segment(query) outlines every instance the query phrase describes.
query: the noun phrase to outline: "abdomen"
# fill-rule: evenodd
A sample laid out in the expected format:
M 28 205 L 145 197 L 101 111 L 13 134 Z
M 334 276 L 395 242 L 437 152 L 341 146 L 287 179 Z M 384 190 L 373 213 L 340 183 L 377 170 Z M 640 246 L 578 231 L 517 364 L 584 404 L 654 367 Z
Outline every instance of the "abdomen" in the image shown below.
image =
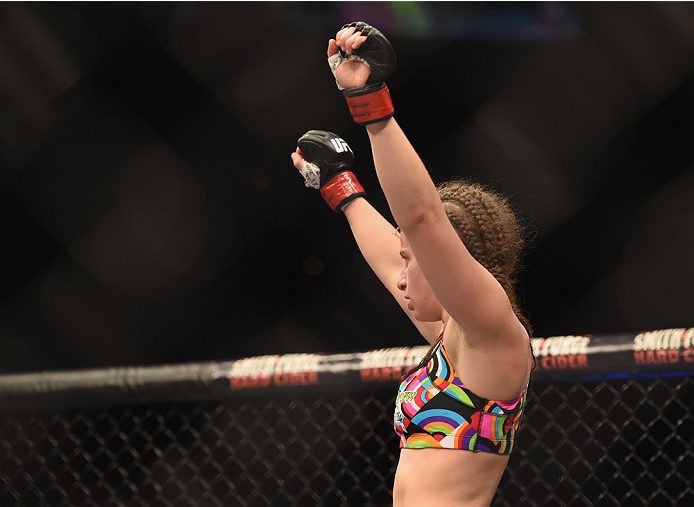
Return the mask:
M 420 507 L 424 505 L 445 505 L 449 507 L 485 507 L 489 506 L 510 457 L 495 454 L 457 450 L 425 448 L 426 449 L 402 449 L 396 475 L 393 491 L 394 507 Z

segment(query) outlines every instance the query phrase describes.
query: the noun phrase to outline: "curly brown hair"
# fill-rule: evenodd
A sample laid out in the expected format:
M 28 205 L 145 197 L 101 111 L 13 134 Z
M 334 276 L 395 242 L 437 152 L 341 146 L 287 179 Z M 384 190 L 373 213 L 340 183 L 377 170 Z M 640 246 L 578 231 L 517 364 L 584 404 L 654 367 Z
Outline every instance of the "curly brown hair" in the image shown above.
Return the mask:
M 466 179 L 455 179 L 437 185 L 438 192 L 449 220 L 471 255 L 494 276 L 505 291 L 517 317 L 529 334 L 532 338 L 532 328 L 528 319 L 521 309 L 515 288 L 524 244 L 521 225 L 507 198 L 483 185 Z M 418 365 L 403 376 L 405 378 L 412 372 L 424 366 L 430 359 L 434 349 L 443 336 L 440 337 Z M 534 369 L 537 363 L 529 343 Z

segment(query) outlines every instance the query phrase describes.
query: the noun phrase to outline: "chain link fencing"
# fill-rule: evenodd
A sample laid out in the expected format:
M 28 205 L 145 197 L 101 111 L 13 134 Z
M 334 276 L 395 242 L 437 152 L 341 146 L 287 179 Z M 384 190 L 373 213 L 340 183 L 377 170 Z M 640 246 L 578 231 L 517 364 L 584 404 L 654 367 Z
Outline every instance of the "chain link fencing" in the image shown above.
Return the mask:
M 111 507 L 348 506 L 392 506 L 392 487 L 399 450 L 392 419 L 397 380 L 365 383 L 347 382 L 343 373 L 341 386 L 236 391 L 230 396 L 192 401 L 198 395 L 181 388 L 181 401 L 175 401 L 176 392 L 153 394 L 151 400 L 143 400 L 142 389 L 133 389 L 130 376 L 130 400 L 105 401 L 70 392 L 71 402 L 52 406 L 45 396 L 36 400 L 7 380 L 0 424 L 0 506 Z M 538 374 L 534 381 L 516 448 L 496 494 L 493 506 L 694 506 L 691 481 L 694 474 L 694 371 L 683 370 L 569 377 Z M 44 376 L 42 391 L 51 391 Z

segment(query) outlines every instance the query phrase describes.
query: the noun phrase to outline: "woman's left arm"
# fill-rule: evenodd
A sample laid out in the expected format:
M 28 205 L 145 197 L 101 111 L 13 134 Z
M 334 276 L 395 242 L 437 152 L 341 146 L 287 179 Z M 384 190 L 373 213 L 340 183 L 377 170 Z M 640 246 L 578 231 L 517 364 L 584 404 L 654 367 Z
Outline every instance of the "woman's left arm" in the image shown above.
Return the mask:
M 464 331 L 468 342 L 483 341 L 487 344 L 491 341 L 510 339 L 522 332 L 505 291 L 497 281 L 469 252 L 461 240 L 447 217 L 437 191 L 423 163 L 395 119 L 390 119 L 367 126 L 378 178 L 394 218 L 406 236 L 424 276 L 444 308 Z
M 406 236 L 424 276 L 445 310 L 463 330 L 468 344 L 485 346 L 527 337 L 511 306 L 509 299 L 502 287 L 486 269 L 474 259 L 458 236 L 447 217 L 437 191 L 422 161 L 392 115 L 392 105 L 385 89 L 376 82 L 385 76 L 394 65 L 394 57 L 390 44 L 380 32 L 360 22 L 347 25 L 328 43 L 328 58 L 336 58 L 341 50 L 344 55 L 361 54 L 372 62 L 368 66 L 359 61 L 349 60 L 339 64 L 334 71 L 338 82 L 343 88 L 355 120 L 366 125 L 372 148 L 374 162 L 378 178 L 394 218 Z M 370 109 L 376 115 L 362 114 Z M 381 106 L 374 109 L 373 104 Z

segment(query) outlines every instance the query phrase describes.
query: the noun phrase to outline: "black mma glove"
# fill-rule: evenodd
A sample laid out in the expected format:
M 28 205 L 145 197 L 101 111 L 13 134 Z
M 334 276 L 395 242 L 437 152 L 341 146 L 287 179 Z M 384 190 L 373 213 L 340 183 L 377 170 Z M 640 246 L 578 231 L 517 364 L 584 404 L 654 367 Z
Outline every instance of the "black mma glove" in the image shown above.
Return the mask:
M 304 158 L 304 164 L 300 171 L 305 180 L 305 186 L 320 189 L 321 194 L 330 207 L 336 212 L 340 212 L 346 204 L 366 194 L 356 177 L 350 170 L 354 159 L 354 154 L 346 142 L 334 133 L 318 130 L 310 130 L 298 139 L 297 144 Z
M 384 120 L 393 116 L 394 110 L 389 91 L 385 81 L 394 71 L 396 63 L 396 58 L 394 50 L 387 38 L 377 29 L 366 23 L 360 21 L 344 25 L 341 29 L 353 27 L 367 38 L 359 48 L 354 51 L 353 55 L 348 56 L 341 51 L 328 59 L 333 73 L 342 61 L 349 59 L 356 59 L 365 63 L 370 67 L 370 73 L 365 85 L 360 87 L 344 89 L 343 92 L 354 120 L 361 125 L 366 125 Z

